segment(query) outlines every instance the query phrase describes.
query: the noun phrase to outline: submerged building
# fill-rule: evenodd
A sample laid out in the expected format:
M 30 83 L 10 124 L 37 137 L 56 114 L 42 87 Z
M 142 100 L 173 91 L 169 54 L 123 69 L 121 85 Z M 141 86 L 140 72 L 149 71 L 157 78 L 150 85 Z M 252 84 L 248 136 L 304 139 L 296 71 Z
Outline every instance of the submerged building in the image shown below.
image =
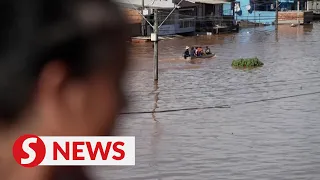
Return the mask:
M 270 25 L 275 23 L 276 17 L 276 0 L 236 0 L 235 2 L 231 2 L 224 6 L 224 13 L 229 14 L 233 13 L 236 21 L 244 22 L 248 23 Z M 279 23 L 291 23 L 295 20 L 302 22 L 310 23 L 310 15 L 312 16 L 308 10 L 308 0 L 279 0 L 279 4 L 278 8 L 279 14 Z
M 275 20 L 275 7 L 274 0 L 239 0 L 225 5 L 224 8 L 224 13 L 227 14 L 234 14 L 234 17 L 236 21 L 242 21 L 254 23 L 267 24 L 272 24 Z
M 132 36 L 141 36 L 139 35 L 149 36 L 153 31 L 152 27 L 154 20 L 154 9 L 158 9 L 158 25 L 162 24 L 159 28 L 159 35 L 168 35 L 192 33 L 199 31 L 203 28 L 207 30 L 217 25 L 227 25 L 233 22 L 233 16 L 223 14 L 223 4 L 228 2 L 231 0 L 166 0 L 162 1 L 148 0 L 144 0 L 143 6 L 141 0 L 115 0 L 124 10 L 127 14 L 130 24 L 131 28 Z M 147 20 L 152 24 L 145 23 L 145 25 L 142 25 L 143 19 L 141 15 L 142 13 Z M 170 15 L 167 19 L 167 17 L 170 13 Z

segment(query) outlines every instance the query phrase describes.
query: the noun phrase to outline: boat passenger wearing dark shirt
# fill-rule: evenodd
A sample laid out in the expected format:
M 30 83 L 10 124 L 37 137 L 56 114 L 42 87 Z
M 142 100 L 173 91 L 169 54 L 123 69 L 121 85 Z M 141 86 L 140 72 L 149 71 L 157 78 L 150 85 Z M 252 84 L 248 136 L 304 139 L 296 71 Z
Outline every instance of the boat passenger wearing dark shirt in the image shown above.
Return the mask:
M 190 57 L 189 47 L 187 46 L 184 53 L 184 59 L 187 59 L 185 58 Z
M 195 50 L 195 48 L 193 46 L 191 49 L 191 54 L 190 52 L 191 57 L 194 57 L 196 53 Z
M 210 48 L 207 46 L 206 45 L 205 54 L 212 54 Z

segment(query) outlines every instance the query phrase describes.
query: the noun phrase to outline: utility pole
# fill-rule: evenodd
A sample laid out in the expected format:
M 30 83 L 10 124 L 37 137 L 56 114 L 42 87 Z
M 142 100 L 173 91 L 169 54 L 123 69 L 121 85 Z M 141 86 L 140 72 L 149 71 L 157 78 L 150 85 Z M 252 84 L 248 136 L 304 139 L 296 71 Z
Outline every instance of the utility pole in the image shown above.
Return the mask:
M 153 26 L 155 38 L 154 43 L 154 81 L 157 81 L 158 79 L 158 10 L 156 9 L 154 9 L 154 28 Z
M 234 6 L 235 8 L 235 4 L 236 3 L 232 2 L 231 7 L 233 15 L 234 20 L 235 18 L 235 11 Z
M 142 17 L 141 28 L 141 35 L 143 36 L 147 35 L 145 33 L 145 21 Z M 141 4 L 142 10 L 141 8 L 141 13 L 144 17 L 144 12 L 143 12 L 145 7 L 144 6 L 144 0 L 142 0 L 142 6 Z
M 159 26 L 160 28 L 163 24 L 175 10 L 184 0 L 180 0 L 178 4 L 174 7 L 166 18 L 162 21 L 160 25 L 158 23 L 158 11 L 157 9 L 153 9 L 154 22 L 153 24 L 149 22 L 143 14 L 144 6 L 144 0 L 142 0 L 142 14 L 131 2 L 132 7 L 136 10 L 137 10 L 144 20 L 146 22 L 153 28 L 153 33 L 151 33 L 151 41 L 155 42 L 154 43 L 153 49 L 154 47 L 154 81 L 158 81 L 158 36 Z
M 298 25 L 300 25 L 299 18 L 300 4 L 300 0 L 298 0 L 297 3 L 297 21 Z
M 256 3 L 254 3 L 254 21 L 256 27 Z
M 276 19 L 275 23 L 276 27 L 275 26 L 276 30 L 278 30 L 278 25 L 279 21 L 278 17 L 279 19 L 278 5 L 279 7 L 279 0 L 276 0 L 276 8 L 275 6 L 276 10 Z

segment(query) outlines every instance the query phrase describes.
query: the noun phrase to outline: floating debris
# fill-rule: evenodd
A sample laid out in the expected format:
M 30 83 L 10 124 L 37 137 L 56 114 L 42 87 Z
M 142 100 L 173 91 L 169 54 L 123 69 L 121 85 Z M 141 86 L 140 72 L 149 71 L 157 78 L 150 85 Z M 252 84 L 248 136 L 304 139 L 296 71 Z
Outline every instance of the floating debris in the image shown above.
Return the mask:
M 232 65 L 233 67 L 238 68 L 249 68 L 260 67 L 264 65 L 257 57 L 253 58 L 242 58 L 235 60 L 233 60 Z

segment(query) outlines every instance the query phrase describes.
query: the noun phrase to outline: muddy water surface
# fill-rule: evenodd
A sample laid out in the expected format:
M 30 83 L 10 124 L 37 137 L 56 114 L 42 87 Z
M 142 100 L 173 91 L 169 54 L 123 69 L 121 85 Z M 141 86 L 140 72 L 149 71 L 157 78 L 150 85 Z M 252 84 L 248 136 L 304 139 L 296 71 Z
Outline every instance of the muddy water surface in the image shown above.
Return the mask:
M 297 27 L 279 26 L 279 33 L 275 32 L 272 26 L 259 28 L 245 29 L 236 34 L 180 38 L 160 42 L 159 82 L 154 86 L 152 69 L 153 65 L 153 54 L 152 44 L 144 44 L 134 45 L 131 50 L 132 63 L 127 79 L 126 92 L 129 99 L 130 107 L 124 111 L 138 113 L 119 116 L 119 134 L 136 136 L 136 166 L 130 167 L 99 167 L 94 170 L 95 174 L 99 179 L 118 180 L 201 180 L 225 179 L 229 180 L 300 179 L 320 179 L 320 42 L 320 23 L 312 26 L 303 26 Z M 186 63 L 181 57 L 182 51 L 186 45 L 208 45 L 217 56 L 212 59 L 203 60 L 195 64 Z M 248 71 L 236 70 L 231 68 L 232 59 L 236 58 L 257 56 L 265 65 L 261 68 Z M 216 108 L 226 104 L 231 108 Z

